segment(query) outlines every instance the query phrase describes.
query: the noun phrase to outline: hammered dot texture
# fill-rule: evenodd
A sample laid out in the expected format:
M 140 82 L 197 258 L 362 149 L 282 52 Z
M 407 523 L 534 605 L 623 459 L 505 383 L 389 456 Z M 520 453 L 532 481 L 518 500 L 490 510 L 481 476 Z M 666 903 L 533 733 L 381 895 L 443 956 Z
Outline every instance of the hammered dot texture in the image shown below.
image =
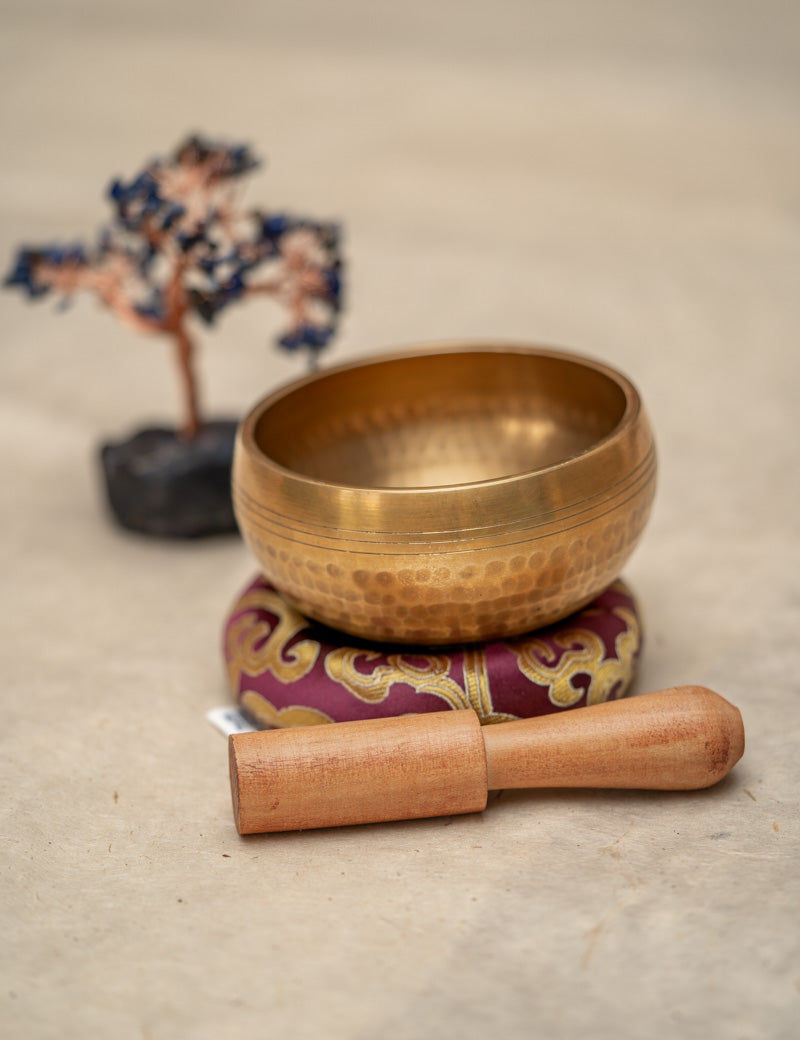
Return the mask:
M 550 624 L 587 604 L 617 577 L 646 526 L 654 493 L 656 465 L 652 432 L 637 392 L 625 377 L 603 364 L 561 351 L 492 344 L 417 350 L 338 367 L 292 384 L 261 401 L 241 424 L 233 463 L 234 504 L 242 534 L 269 581 L 302 613 L 349 634 L 384 643 L 435 645 L 510 637 Z

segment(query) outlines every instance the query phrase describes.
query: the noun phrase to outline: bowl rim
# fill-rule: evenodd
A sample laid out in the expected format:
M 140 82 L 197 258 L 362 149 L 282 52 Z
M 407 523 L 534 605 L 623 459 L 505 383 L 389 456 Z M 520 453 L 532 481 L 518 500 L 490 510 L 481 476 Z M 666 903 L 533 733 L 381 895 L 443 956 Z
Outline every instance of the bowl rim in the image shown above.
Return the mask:
M 581 464 L 587 457 L 607 448 L 624 437 L 638 420 L 643 411 L 641 397 L 634 383 L 614 366 L 593 357 L 565 349 L 515 341 L 472 341 L 432 343 L 394 349 L 363 356 L 312 372 L 282 385 L 256 401 L 240 421 L 237 434 L 237 446 L 245 451 L 249 461 L 266 474 L 277 475 L 309 488 L 339 490 L 346 493 L 383 495 L 400 499 L 418 495 L 467 492 L 483 488 L 499 488 Z M 611 431 L 582 450 L 549 465 L 476 481 L 447 484 L 394 486 L 352 484 L 327 480 L 307 475 L 283 465 L 264 452 L 256 443 L 255 430 L 263 415 L 280 400 L 308 385 L 338 374 L 393 362 L 429 356 L 463 354 L 468 353 L 518 354 L 556 359 L 581 365 L 604 375 L 624 393 L 625 405 L 622 415 Z

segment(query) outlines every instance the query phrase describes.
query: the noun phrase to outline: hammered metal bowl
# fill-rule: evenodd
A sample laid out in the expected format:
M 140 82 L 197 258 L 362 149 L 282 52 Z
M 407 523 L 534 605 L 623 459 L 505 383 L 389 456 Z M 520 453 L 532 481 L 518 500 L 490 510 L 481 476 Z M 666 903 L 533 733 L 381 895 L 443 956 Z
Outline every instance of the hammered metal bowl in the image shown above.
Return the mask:
M 585 606 L 618 576 L 647 523 L 655 487 L 656 463 L 652 432 L 638 394 L 629 380 L 606 365 L 565 352 L 521 346 L 474 345 L 421 349 L 338 366 L 288 385 L 259 402 L 239 427 L 233 467 L 233 501 L 241 532 L 267 578 L 299 612 L 352 635 L 384 643 L 436 645 L 510 637 L 550 624 Z

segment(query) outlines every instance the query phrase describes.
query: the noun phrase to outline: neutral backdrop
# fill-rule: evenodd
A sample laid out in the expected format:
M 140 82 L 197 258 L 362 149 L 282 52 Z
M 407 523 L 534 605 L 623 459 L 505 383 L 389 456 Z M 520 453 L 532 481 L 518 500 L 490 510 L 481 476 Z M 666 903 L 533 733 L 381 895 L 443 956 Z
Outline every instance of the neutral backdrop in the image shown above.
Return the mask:
M 2 829 L 0 1032 L 7 1038 L 337 1038 L 656 1037 L 789 1040 L 800 1021 L 800 871 L 798 450 L 800 273 L 800 12 L 793 0 L 639 3 L 634 0 L 452 0 L 171 3 L 160 0 L 1 0 L 0 256 L 7 265 L 17 244 L 91 237 L 108 212 L 102 194 L 111 175 L 129 175 L 194 129 L 250 142 L 269 161 L 247 188 L 252 204 L 339 219 L 346 226 L 348 313 L 326 364 L 411 343 L 480 338 L 540 342 L 577 349 L 619 366 L 637 383 L 652 417 L 660 453 L 660 486 L 651 525 L 624 575 L 639 595 L 648 632 L 635 692 L 693 681 L 716 688 L 742 709 L 749 742 L 744 760 L 720 787 L 698 794 L 549 792 L 508 794 L 480 816 L 239 839 L 231 821 L 224 738 L 205 721 L 206 710 L 229 701 L 219 649 L 223 616 L 256 567 L 237 537 L 180 545 L 125 535 L 108 520 L 98 480 L 97 444 L 152 420 L 175 420 L 179 392 L 167 346 L 127 331 L 89 299 L 63 314 L 3 291 L 0 357 L 0 594 Z M 239 415 L 260 395 L 301 372 L 270 345 L 279 317 L 267 302 L 230 311 L 213 334 L 201 333 L 204 398 L 209 414 Z

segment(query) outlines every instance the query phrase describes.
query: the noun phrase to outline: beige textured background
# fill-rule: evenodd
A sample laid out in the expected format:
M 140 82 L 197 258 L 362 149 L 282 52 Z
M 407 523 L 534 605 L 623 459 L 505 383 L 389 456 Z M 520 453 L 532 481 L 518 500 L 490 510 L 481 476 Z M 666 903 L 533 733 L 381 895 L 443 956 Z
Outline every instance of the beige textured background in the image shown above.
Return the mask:
M 227 700 L 218 644 L 224 611 L 255 568 L 237 539 L 182 545 L 152 543 L 114 530 L 104 515 L 93 454 L 100 439 L 176 413 L 177 387 L 165 346 L 129 334 L 87 299 L 63 316 L 3 292 L 0 358 L 2 863 L 0 1031 L 5 1038 L 311 1038 L 658 1037 L 789 1040 L 800 1021 L 798 764 L 800 587 L 798 456 L 800 269 L 800 20 L 795 2 L 473 1 L 191 3 L 1 0 L 1 256 L 19 243 L 88 237 L 107 214 L 101 195 L 111 174 L 128 174 L 193 128 L 248 140 L 271 161 L 248 187 L 252 203 L 339 218 L 347 225 L 351 309 L 330 361 L 436 338 L 504 337 L 569 346 L 619 365 L 637 382 L 653 417 L 662 463 L 654 521 L 625 575 L 641 596 L 649 633 L 637 690 L 693 681 L 715 687 L 743 709 L 749 739 L 745 760 L 719 789 L 686 795 L 535 792 L 506 795 L 483 816 L 240 840 L 231 825 L 224 742 L 203 713 Z M 233 310 L 204 342 L 202 366 L 209 412 L 242 412 L 258 395 L 300 372 L 268 345 L 277 317 L 267 304 Z

